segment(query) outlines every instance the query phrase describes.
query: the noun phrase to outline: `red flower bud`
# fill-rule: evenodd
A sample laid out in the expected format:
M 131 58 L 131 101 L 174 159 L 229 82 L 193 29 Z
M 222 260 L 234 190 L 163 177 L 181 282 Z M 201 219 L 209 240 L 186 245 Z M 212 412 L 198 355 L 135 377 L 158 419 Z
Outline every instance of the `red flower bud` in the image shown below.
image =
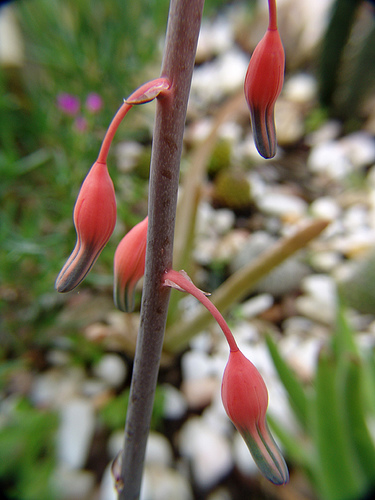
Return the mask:
M 114 258 L 114 301 L 117 308 L 125 312 L 129 312 L 133 310 L 134 306 L 134 288 L 139 279 L 143 276 L 145 268 L 145 261 L 147 238 L 148 216 L 143 221 L 134 226 L 124 237 L 119 244 L 116 250 Z
M 244 439 L 257 465 L 266 478 L 275 484 L 285 484 L 289 478 L 288 470 L 284 460 L 274 440 L 269 431 L 266 420 L 266 412 L 268 404 L 268 394 L 266 386 L 260 374 L 253 364 L 239 351 L 230 351 L 229 359 L 224 372 L 221 391 L 223 404 L 229 417 Z
M 272 158 L 276 153 L 276 134 L 274 118 L 274 109 L 275 103 L 282 89 L 284 77 L 285 57 L 284 51 L 277 27 L 276 16 L 276 5 L 275 0 L 269 0 L 270 16 L 269 25 L 266 33 L 255 49 L 252 55 L 245 78 L 244 89 L 246 100 L 250 110 L 252 124 L 255 143 L 259 153 L 265 158 Z
M 75 248 L 56 279 L 55 287 L 58 292 L 66 292 L 70 291 L 80 284 L 94 264 L 100 253 L 108 241 L 114 229 L 116 221 L 116 204 L 114 188 L 106 164 L 97 161 L 92 166 L 82 185 L 75 205 L 73 218 L 77 236 Z

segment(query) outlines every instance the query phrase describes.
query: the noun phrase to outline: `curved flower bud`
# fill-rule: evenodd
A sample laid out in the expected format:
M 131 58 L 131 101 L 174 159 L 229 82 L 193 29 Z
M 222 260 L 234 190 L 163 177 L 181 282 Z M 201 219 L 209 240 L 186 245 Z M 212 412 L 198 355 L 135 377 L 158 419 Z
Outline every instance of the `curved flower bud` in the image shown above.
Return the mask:
M 148 216 L 142 221 L 135 226 L 126 234 L 117 247 L 114 258 L 114 301 L 117 308 L 125 312 L 131 312 L 134 307 L 134 288 L 139 279 L 143 276 L 145 268 L 145 261 L 147 238 Z
M 289 478 L 287 466 L 274 440 L 269 431 L 266 420 L 266 412 L 268 404 L 268 394 L 266 386 L 260 374 L 253 364 L 239 351 L 230 351 L 229 359 L 224 372 L 221 391 L 223 404 L 227 414 L 244 439 L 258 467 L 268 480 L 278 485 L 286 483 Z
M 272 158 L 276 153 L 276 132 L 274 118 L 274 109 L 275 103 L 282 89 L 284 77 L 285 57 L 284 51 L 277 27 L 276 14 L 276 5 L 275 0 L 269 0 L 270 17 L 269 25 L 266 33 L 255 49 L 251 57 L 245 79 L 244 90 L 247 103 L 250 110 L 252 124 L 255 143 L 258 151 L 264 158 Z
M 105 163 L 96 161 L 91 168 L 82 185 L 75 205 L 73 218 L 77 236 L 75 248 L 56 279 L 55 287 L 58 292 L 66 292 L 70 291 L 80 284 L 92 267 L 109 239 L 114 229 L 116 221 L 116 202 L 114 188 Z

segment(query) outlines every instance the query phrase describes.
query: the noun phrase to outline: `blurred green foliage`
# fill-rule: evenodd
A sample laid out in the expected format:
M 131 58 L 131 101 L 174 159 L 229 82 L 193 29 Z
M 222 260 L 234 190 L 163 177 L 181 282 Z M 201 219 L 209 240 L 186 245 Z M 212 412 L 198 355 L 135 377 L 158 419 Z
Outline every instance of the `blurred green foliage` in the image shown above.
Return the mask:
M 159 73 L 169 5 L 169 0 L 105 0 L 21 0 L 13 4 L 25 52 L 25 62 L 22 66 L 0 67 L 0 247 L 0 309 L 3 346 L 15 355 L 35 343 L 39 344 L 50 338 L 53 327 L 53 316 L 63 305 L 67 297 L 58 297 L 53 288 L 55 277 L 74 246 L 75 234 L 72 222 L 73 206 L 82 181 L 96 158 L 106 128 L 124 98 L 141 83 Z M 127 228 L 140 221 L 147 203 L 147 182 L 143 170 L 124 175 L 115 168 L 111 151 L 108 165 L 116 187 L 118 199 L 118 221 Z M 152 118 L 140 107 L 129 125 L 126 121 L 116 136 L 116 143 L 122 139 L 136 139 L 146 145 L 151 144 L 150 130 Z M 112 262 L 116 241 L 113 237 L 95 267 L 99 270 L 84 286 L 111 288 Z M 65 113 L 57 106 L 57 96 L 67 92 L 79 100 L 80 108 L 76 117 Z M 102 110 L 91 114 L 85 105 L 88 93 L 98 93 L 103 102 Z M 206 0 L 205 12 L 212 15 L 226 0 Z M 78 126 L 78 120 L 84 121 L 84 127 Z
M 268 348 L 279 376 L 285 388 L 298 426 L 293 434 L 280 425 L 271 417 L 270 422 L 292 464 L 303 469 L 321 500 L 357 500 L 363 498 L 370 498 L 375 489 L 375 441 L 371 429 L 375 416 L 375 353 L 373 348 L 366 350 L 360 349 L 354 332 L 346 320 L 344 310 L 340 308 L 335 331 L 330 342 L 322 346 L 318 359 L 315 379 L 305 387 L 280 355 L 276 344 L 270 335 L 267 339 Z
M 50 479 L 55 465 L 55 435 L 57 427 L 57 417 L 53 413 L 43 412 L 33 408 L 26 399 L 13 400 L 12 405 L 8 402 L 8 408 L 4 410 L 4 402 L 2 410 L 2 419 L 0 429 L 0 489 L 5 498 L 23 500 L 52 500 L 57 497 Z
M 371 13 L 369 6 L 364 0 L 335 0 L 333 4 L 329 23 L 322 42 L 318 73 L 319 79 L 319 89 L 320 101 L 323 107 L 329 109 L 330 113 L 349 123 L 353 127 L 357 125 L 356 120 L 361 113 L 360 107 L 368 95 L 370 90 L 375 88 L 375 67 L 373 63 L 375 56 L 375 18 Z M 367 9 L 361 17 L 360 8 Z
M 124 415 L 126 415 L 129 399 L 130 390 L 126 389 L 124 392 L 109 401 L 101 410 L 100 415 L 103 422 L 110 430 L 114 431 L 123 429 L 124 425 Z M 157 386 L 156 389 L 151 421 L 151 429 L 156 430 L 161 430 L 164 412 L 164 402 L 165 400 L 163 386 Z

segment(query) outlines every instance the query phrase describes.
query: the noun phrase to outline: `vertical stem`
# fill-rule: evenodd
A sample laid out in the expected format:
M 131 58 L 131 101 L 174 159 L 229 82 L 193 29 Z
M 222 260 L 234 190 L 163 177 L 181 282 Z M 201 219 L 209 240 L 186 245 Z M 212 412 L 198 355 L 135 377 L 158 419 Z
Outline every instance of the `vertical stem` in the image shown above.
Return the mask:
M 269 21 L 268 30 L 277 30 L 277 15 L 276 0 L 268 0 L 269 10 Z
M 137 500 L 139 496 L 147 437 L 149 429 L 163 341 L 170 291 L 162 285 L 162 275 L 172 264 L 173 243 L 180 161 L 187 105 L 203 8 L 204 0 L 171 0 L 165 50 L 161 74 L 171 82 L 171 90 L 166 97 L 158 99 L 154 131 L 149 194 L 149 220 L 144 287 L 142 301 L 140 330 L 138 335 L 125 431 L 124 451 L 122 459 L 121 478 L 124 486 L 119 495 L 119 500 Z
M 98 157 L 97 162 L 102 163 L 106 163 L 109 150 L 114 136 L 120 124 L 132 106 L 124 102 L 119 109 L 112 120 L 109 126 L 102 143 L 99 153 Z

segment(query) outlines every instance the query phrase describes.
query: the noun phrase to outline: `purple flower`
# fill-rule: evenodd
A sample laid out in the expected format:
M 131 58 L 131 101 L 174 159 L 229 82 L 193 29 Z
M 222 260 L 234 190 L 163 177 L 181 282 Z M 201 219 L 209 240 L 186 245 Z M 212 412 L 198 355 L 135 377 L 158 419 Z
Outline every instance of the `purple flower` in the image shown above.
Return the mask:
M 57 105 L 60 110 L 65 114 L 73 116 L 77 114 L 79 110 L 80 106 L 80 102 L 78 97 L 74 95 L 66 93 L 60 93 L 57 97 Z
M 94 114 L 99 112 L 101 110 L 103 103 L 102 99 L 100 95 L 96 93 L 89 93 L 86 99 L 86 104 L 85 102 L 86 107 L 89 112 Z
M 80 132 L 85 132 L 87 129 L 87 121 L 84 117 L 80 116 L 78 116 L 75 120 L 74 124 L 75 124 L 76 129 Z

